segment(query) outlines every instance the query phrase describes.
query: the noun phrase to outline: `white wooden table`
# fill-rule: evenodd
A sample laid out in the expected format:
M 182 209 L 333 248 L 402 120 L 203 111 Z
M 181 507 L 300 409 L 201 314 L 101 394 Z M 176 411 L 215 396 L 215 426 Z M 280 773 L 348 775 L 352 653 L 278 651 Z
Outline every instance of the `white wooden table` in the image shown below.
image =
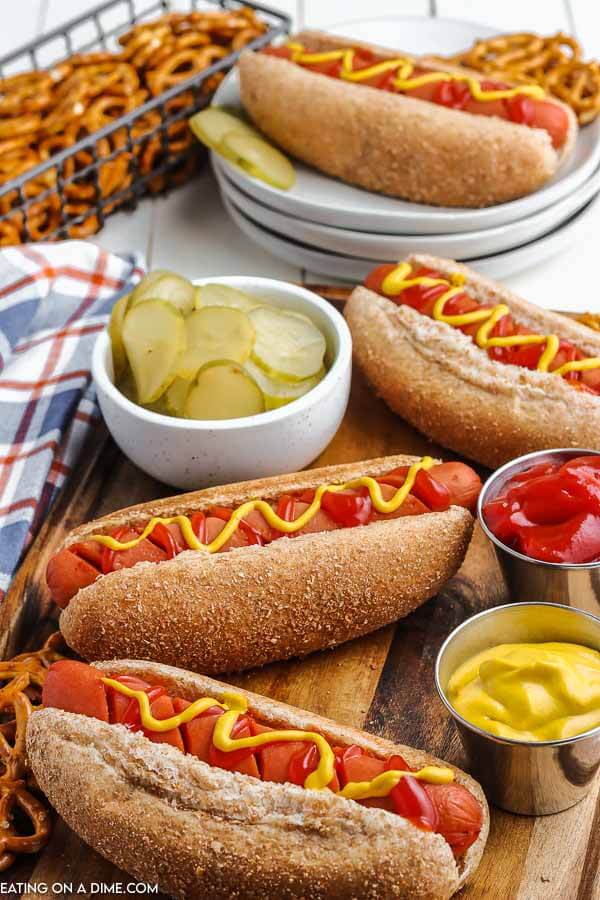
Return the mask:
M 171 268 L 189 277 L 223 274 L 251 274 L 285 278 L 324 281 L 322 277 L 295 268 L 265 253 L 241 234 L 223 209 L 212 175 L 207 169 L 199 179 L 165 197 L 144 200 L 133 213 L 121 212 L 112 217 L 97 239 L 103 246 L 114 251 L 134 249 L 144 252 L 149 266 Z M 586 55 L 600 57 L 600 3 L 596 0 L 423 0 L 269 0 L 271 5 L 293 14 L 295 26 L 326 27 L 337 23 L 378 16 L 419 15 L 469 19 L 502 30 L 535 30 L 545 34 L 560 29 L 576 34 L 583 44 Z M 600 293 L 595 288 L 600 246 L 593 231 L 587 239 L 552 260 L 509 279 L 509 285 L 528 299 L 555 308 L 600 310 Z M 96 0 L 3 0 L 0 30 L 0 55 L 24 42 L 97 4 Z M 600 232 L 600 207 L 597 213 Z

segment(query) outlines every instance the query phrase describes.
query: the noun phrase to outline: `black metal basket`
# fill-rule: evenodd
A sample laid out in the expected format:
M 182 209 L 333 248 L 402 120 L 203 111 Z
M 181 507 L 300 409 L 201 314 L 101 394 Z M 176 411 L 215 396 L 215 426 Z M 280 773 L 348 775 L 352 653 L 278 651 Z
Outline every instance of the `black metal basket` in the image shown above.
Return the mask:
M 165 190 L 185 180 L 203 155 L 199 143 L 179 139 L 187 127 L 187 119 L 209 102 L 215 75 L 228 71 L 235 63 L 242 50 L 236 50 L 201 71 L 74 143 L 0 186 L 0 245 L 87 235 L 101 229 L 107 215 L 118 207 L 135 207 L 140 196 Z M 291 21 L 288 15 L 258 3 L 233 0 L 108 0 L 87 13 L 0 58 L 0 78 L 28 70 L 50 70 L 76 53 L 118 49 L 117 37 L 133 26 L 169 12 L 211 11 L 217 9 L 234 12 L 244 7 L 252 9 L 267 26 L 265 33 L 248 43 L 247 48 L 258 48 L 272 41 L 274 37 L 289 31 Z M 106 178 L 111 162 L 126 170 L 123 187 L 106 192 Z M 84 185 L 88 196 L 85 203 L 77 203 L 78 192 Z M 12 230 L 20 230 L 20 240 L 11 240 Z

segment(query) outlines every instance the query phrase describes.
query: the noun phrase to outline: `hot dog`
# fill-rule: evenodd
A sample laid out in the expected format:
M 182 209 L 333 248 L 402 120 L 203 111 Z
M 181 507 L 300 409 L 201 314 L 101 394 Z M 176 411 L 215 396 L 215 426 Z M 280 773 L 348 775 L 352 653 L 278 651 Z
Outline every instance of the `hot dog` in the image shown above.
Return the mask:
M 31 716 L 27 738 L 28 755 L 38 784 L 64 819 L 83 839 L 117 865 L 174 896 L 228 898 L 450 897 L 476 869 L 487 838 L 489 814 L 480 786 L 466 774 L 426 754 L 203 677 L 152 662 L 114 661 L 93 666 L 66 660 L 51 666 L 43 691 L 44 708 Z
M 47 581 L 55 600 L 66 608 L 61 616 L 61 629 L 68 643 L 87 659 L 121 656 L 148 658 L 211 673 L 241 669 L 331 646 L 373 630 L 404 615 L 433 595 L 461 565 L 472 531 L 472 510 L 481 485 L 478 475 L 462 463 L 435 463 L 433 459 L 396 456 L 205 490 L 127 509 L 76 529 L 48 564 Z
M 282 148 L 317 169 L 360 187 L 417 202 L 449 206 L 478 207 L 504 202 L 537 190 L 572 152 L 578 125 L 571 109 L 536 85 L 515 85 L 488 79 L 474 72 L 320 32 L 302 32 L 283 46 L 243 54 L 239 63 L 240 89 L 243 105 L 257 126 Z
M 581 324 L 528 303 L 501 286 L 452 261 L 417 254 L 402 264 L 378 267 L 352 294 L 344 311 L 352 333 L 355 359 L 379 394 L 392 409 L 433 440 L 492 468 L 529 451 L 566 446 L 598 447 L 600 431 L 600 336 Z

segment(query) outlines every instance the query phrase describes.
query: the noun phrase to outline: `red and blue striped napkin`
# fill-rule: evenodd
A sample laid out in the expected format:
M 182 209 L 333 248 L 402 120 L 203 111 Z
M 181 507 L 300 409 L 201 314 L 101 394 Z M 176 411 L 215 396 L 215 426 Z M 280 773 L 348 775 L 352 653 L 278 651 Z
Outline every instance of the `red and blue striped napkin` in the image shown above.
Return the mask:
M 99 415 L 90 373 L 92 347 L 99 331 L 105 326 L 115 300 L 132 289 L 144 274 L 142 257 L 112 255 L 94 244 L 81 241 L 67 241 L 62 243 L 29 245 L 2 249 L 0 258 L 0 600 L 4 595 L 17 567 L 54 499 L 76 462 L 84 442 Z

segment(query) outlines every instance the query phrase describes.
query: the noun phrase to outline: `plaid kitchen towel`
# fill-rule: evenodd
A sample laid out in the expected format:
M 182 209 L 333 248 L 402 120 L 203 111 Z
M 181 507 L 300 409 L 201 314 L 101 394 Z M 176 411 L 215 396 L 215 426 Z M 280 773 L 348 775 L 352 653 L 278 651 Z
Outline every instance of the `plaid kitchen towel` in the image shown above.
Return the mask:
M 142 257 L 112 255 L 93 244 L 81 241 L 4 248 L 0 253 L 0 599 L 4 596 L 16 567 L 73 466 L 92 425 L 100 418 L 90 378 L 91 352 L 98 332 L 104 327 L 115 300 L 132 289 L 144 274 Z

